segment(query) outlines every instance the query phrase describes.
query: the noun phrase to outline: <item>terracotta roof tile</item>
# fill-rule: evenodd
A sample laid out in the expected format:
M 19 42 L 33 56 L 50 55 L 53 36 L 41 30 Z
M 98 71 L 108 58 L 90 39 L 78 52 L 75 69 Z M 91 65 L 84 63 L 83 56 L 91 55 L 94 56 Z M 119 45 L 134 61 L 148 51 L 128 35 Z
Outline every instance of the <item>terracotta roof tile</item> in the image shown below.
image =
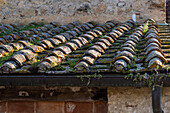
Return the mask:
M 142 72 L 151 71 L 153 68 L 156 69 L 162 70 L 170 67 L 170 54 L 169 56 L 170 49 L 169 42 L 170 44 L 169 34 L 170 30 L 168 25 L 161 25 L 153 24 L 149 23 L 149 27 L 146 33 L 142 24 L 137 24 L 131 20 L 129 20 L 124 23 L 119 23 L 112 20 L 101 24 L 95 21 L 91 21 L 86 23 L 74 22 L 64 25 L 60 25 L 56 22 L 52 22 L 48 24 L 43 25 L 39 23 L 31 23 L 27 26 L 34 26 L 33 28 L 27 29 L 24 28 L 24 25 L 17 24 L 13 24 L 9 25 L 7 24 L 0 26 L 0 54 L 1 66 L 0 71 L 3 73 L 48 73 L 64 74 L 75 73 L 104 72 L 121 73 Z M 26 29 L 15 32 L 15 29 L 21 28 Z M 9 30 L 11 32 L 8 34 L 2 34 Z M 56 68 L 63 67 L 59 70 Z M 6 55 L 9 57 L 5 59 Z M 40 25 L 37 28 L 36 25 Z

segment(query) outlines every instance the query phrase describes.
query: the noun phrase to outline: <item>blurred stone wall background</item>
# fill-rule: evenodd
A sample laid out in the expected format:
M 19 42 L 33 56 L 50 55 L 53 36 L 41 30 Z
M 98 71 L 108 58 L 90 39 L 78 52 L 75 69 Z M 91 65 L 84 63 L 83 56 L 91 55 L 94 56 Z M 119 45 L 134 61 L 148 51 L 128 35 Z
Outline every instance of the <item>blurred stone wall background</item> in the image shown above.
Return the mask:
M 45 22 L 56 21 L 63 23 L 67 23 L 71 21 L 79 20 L 83 22 L 86 22 L 90 20 L 96 20 L 100 22 L 105 22 L 106 20 L 110 20 L 112 19 L 117 20 L 122 22 L 128 20 L 126 19 L 130 19 L 133 11 L 138 13 L 137 17 L 137 21 L 141 22 L 146 19 L 149 18 L 153 18 L 157 21 L 161 22 L 165 21 L 166 14 L 165 13 L 165 0 L 0 0 L 0 22 L 3 23 L 15 23 L 13 22 L 22 23 L 28 23 L 34 21 L 41 21 Z

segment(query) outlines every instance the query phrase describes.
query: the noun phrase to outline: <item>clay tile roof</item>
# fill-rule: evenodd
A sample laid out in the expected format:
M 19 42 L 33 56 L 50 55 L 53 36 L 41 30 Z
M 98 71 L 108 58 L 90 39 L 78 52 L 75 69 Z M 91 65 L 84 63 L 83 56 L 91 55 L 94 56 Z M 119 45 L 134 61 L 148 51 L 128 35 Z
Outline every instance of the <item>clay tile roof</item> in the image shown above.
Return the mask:
M 161 73 L 169 73 L 168 69 L 170 68 L 170 29 L 168 25 L 149 24 L 148 30 L 145 31 L 144 24 L 137 24 L 131 20 L 129 20 L 123 23 L 114 23 L 114 21 L 108 21 L 104 23 L 100 24 L 98 22 L 92 21 L 84 23 L 76 22 L 72 22 L 65 25 L 61 25 L 56 22 L 52 22 L 48 24 L 44 24 L 35 22 L 28 24 L 30 25 L 15 24 L 11 24 L 7 25 L 5 24 L 0 26 L 0 73 L 31 73 L 58 74 L 64 74 L 77 73 L 81 74 L 88 73 L 121 73 L 125 74 L 134 73 L 141 73 L 150 72 L 156 69 Z

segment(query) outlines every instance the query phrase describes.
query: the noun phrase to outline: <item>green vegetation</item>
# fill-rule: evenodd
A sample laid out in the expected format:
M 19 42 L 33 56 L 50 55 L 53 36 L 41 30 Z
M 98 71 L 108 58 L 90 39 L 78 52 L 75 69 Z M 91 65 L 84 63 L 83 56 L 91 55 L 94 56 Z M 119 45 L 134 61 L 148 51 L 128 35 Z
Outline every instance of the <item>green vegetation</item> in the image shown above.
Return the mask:
M 11 31 L 6 31 L 8 32 L 3 33 L 5 32 L 1 32 L 0 35 L 1 36 L 8 35 L 6 34 L 11 34 L 13 32 Z
M 51 66 L 54 67 L 60 65 L 61 65 L 61 63 L 53 62 L 52 61 Z
M 99 38 L 102 38 L 103 36 L 104 35 L 100 35 Z
M 16 32 L 23 31 L 35 28 L 40 27 L 41 27 L 45 24 L 41 23 L 37 25 L 27 25 L 23 27 L 19 27 L 15 30 L 18 31 Z
M 57 71 L 64 71 L 66 68 L 60 65 L 54 67 L 50 70 Z
M 27 41 L 29 45 L 29 46 L 34 45 L 33 43 Z
M 120 46 L 124 44 L 121 42 L 117 44 L 116 45 L 116 46 Z
M 31 59 L 33 60 L 26 62 L 31 64 L 31 68 L 29 70 L 34 73 L 35 72 L 37 72 L 37 66 L 41 61 L 41 59 L 37 57 L 38 58 Z
M 135 61 L 137 57 L 136 55 L 137 55 L 135 52 L 136 56 L 135 54 L 134 56 Z
M 15 53 L 9 53 L 7 54 L 1 58 L 0 59 L 0 66 L 7 60 L 12 57 L 12 55 Z
M 168 73 L 170 69 L 170 65 L 164 67 L 167 71 Z
M 34 40 L 34 44 L 36 44 L 41 40 L 36 40 L 38 39 Z
M 94 44 L 88 44 L 84 45 L 82 48 L 81 46 L 81 50 L 85 50 L 90 48 L 88 47 L 90 47 Z
M 144 62 L 143 66 L 146 68 L 147 68 L 148 64 L 147 62 Z
M 136 64 L 135 61 L 132 61 L 132 63 L 128 64 L 128 70 L 134 68 L 136 68 Z
M 72 68 L 73 68 L 79 59 L 76 59 L 72 60 L 68 60 L 69 67 Z
M 32 61 L 30 61 L 33 67 L 36 67 L 38 65 L 41 60 L 38 58 L 33 59 Z
M 131 73 L 126 76 L 125 75 L 125 79 L 133 79 L 133 81 L 137 83 L 140 82 L 144 84 L 147 84 L 149 86 L 147 87 L 152 87 L 158 84 L 157 83 L 161 84 L 159 85 L 163 85 L 163 79 L 167 79 L 165 78 L 170 76 L 166 76 L 165 74 L 160 75 L 157 73 L 153 73 L 152 71 L 152 75 L 148 74 L 149 73 L 141 74 L 139 73 L 135 74 Z
M 93 69 L 104 69 L 109 67 L 109 65 L 104 65 L 102 66 L 91 66 L 88 68 Z
M 112 30 L 113 29 L 108 29 L 108 32 L 111 32 Z
M 82 81 L 86 78 L 88 79 L 87 86 L 91 83 L 90 82 L 91 78 L 98 78 L 98 79 L 102 78 L 102 75 L 100 74 L 96 74 L 96 73 L 92 75 L 79 75 L 75 77 L 80 78 L 81 82 Z
M 17 32 L 24 31 L 34 28 L 41 27 L 45 24 L 42 23 L 37 25 L 34 25 L 30 26 L 32 25 L 19 26 L 17 29 L 16 27 L 14 31 L 13 31 L 9 29 L 7 31 L 3 32 L 0 33 L 0 36 L 2 36 L 10 34 L 14 32 Z
M 31 42 L 27 41 L 29 45 L 30 46 L 38 43 L 40 40 L 36 40 L 38 39 L 35 40 Z
M 143 59 L 146 57 L 142 56 L 137 57 L 141 60 L 145 60 Z
M 148 26 L 149 24 L 147 20 L 147 23 L 144 24 L 144 31 L 142 32 L 146 33 L 148 30 Z

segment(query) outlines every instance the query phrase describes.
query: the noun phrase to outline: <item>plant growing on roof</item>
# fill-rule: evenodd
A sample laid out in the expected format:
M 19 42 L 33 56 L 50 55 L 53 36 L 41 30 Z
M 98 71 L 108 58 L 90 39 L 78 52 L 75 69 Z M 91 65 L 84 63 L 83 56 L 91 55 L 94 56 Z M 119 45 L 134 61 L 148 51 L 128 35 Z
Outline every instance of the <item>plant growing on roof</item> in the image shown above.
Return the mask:
M 64 71 L 66 68 L 60 65 L 58 65 L 54 67 L 50 70 L 59 71 Z
M 94 44 L 88 44 L 84 45 L 81 49 L 80 47 L 80 50 L 85 50 L 92 46 Z
M 0 66 L 7 60 L 12 57 L 14 53 L 7 53 L 9 54 L 5 54 L 5 56 L 1 57 L 0 60 Z
M 33 67 L 36 67 L 39 63 L 41 60 L 37 58 L 33 58 L 35 59 L 32 59 L 31 63 Z
M 27 41 L 29 45 L 29 46 L 34 45 L 33 43 Z
M 72 67 L 73 68 L 78 60 L 79 59 L 75 59 L 73 60 L 68 60 L 69 67 Z
M 97 67 L 99 66 L 89 66 L 90 69 L 101 69 L 110 67 L 110 65 L 105 65 L 101 66 Z
M 150 76 L 148 73 L 142 74 L 139 73 L 135 74 L 131 73 L 126 76 L 125 75 L 125 79 L 133 79 L 134 82 L 138 83 L 139 82 L 145 84 L 149 85 L 148 86 L 148 87 L 152 87 L 155 88 L 153 86 L 160 84 L 162 87 L 163 83 L 163 80 L 167 78 L 165 77 L 169 77 L 164 74 L 160 75 L 158 73 L 152 72 L 152 73 Z M 157 72 L 157 69 L 156 70 Z
M 41 40 L 36 40 L 38 39 L 34 40 L 35 45 L 36 44 Z
M 144 22 L 144 31 L 142 32 L 146 33 L 148 31 L 148 27 L 149 25 L 148 20 L 145 24 Z
M 91 78 L 98 78 L 98 79 L 102 78 L 102 75 L 101 74 L 97 74 L 95 73 L 91 75 L 79 75 L 75 77 L 80 78 L 81 81 L 83 81 L 85 77 L 86 78 L 88 79 L 87 86 L 91 83 L 90 82 Z
M 70 71 L 73 71 L 73 69 L 75 65 L 79 59 L 75 59 L 73 60 L 68 60 L 67 62 L 69 66 Z M 67 58 L 69 58 L 68 56 Z

